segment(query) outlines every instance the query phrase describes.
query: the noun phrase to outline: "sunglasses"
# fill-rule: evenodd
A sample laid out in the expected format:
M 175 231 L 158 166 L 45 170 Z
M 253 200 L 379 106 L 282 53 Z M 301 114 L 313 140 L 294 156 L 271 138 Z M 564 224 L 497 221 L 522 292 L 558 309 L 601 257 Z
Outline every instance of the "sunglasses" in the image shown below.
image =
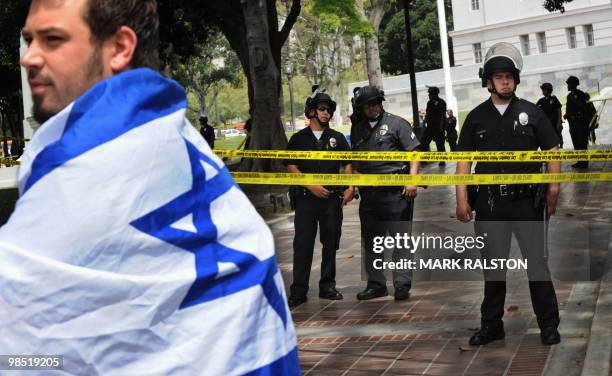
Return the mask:
M 319 107 L 318 106 L 317 111 L 324 112 L 328 112 L 326 113 L 330 114 L 332 113 L 330 108 L 324 107 Z

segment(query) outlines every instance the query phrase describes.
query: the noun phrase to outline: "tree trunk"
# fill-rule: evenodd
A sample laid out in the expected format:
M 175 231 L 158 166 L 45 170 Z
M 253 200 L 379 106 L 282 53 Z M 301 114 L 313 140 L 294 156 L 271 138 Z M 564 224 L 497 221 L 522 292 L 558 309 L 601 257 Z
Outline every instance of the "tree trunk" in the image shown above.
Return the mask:
M 374 34 L 372 37 L 365 40 L 365 46 L 367 69 L 367 73 L 370 85 L 383 89 L 382 71 L 381 69 L 378 36 L 380 26 L 385 10 L 385 0 L 372 0 L 372 6 L 368 18 L 374 28 Z
M 245 22 L 249 62 L 249 74 L 253 92 L 252 113 L 253 128 L 251 134 L 250 148 L 257 150 L 285 149 L 287 140 L 280 116 L 279 102 L 280 74 L 280 68 L 275 62 L 272 52 L 268 20 L 267 3 L 263 1 L 241 0 L 242 10 Z M 243 168 L 252 171 L 266 171 L 272 169 L 280 169 L 280 161 L 271 164 L 270 160 L 256 159 L 244 162 Z M 276 29 L 277 25 L 271 25 Z
M 375 36 L 365 40 L 367 71 L 368 79 L 370 84 L 384 90 L 383 86 L 382 73 L 380 61 L 379 47 L 378 38 L 378 34 Z

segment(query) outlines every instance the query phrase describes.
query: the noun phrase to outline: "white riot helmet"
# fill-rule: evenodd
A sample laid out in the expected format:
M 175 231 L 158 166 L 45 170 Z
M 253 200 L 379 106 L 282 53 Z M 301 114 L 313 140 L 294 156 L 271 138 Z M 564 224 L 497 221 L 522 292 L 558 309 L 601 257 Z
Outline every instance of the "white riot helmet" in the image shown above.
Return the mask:
M 514 76 L 516 86 L 520 83 L 520 73 L 523 67 L 523 60 L 521 54 L 518 49 L 511 44 L 506 42 L 499 42 L 490 47 L 485 56 L 483 66 L 479 71 L 479 75 L 482 81 L 482 86 L 487 87 L 487 80 L 491 79 L 493 74 L 497 72 L 511 72 Z

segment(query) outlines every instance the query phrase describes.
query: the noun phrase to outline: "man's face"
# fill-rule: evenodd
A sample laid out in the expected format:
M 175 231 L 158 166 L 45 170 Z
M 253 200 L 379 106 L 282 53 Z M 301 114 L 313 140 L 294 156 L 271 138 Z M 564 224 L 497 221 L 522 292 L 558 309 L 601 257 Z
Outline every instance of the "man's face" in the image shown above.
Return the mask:
M 27 70 L 29 82 L 32 92 L 34 118 L 41 124 L 59 112 L 99 81 L 110 75 L 104 65 L 102 59 L 102 47 L 93 43 L 90 30 L 84 19 L 87 0 L 33 0 L 22 34 L 28 46 L 28 50 L 21 59 L 21 65 Z
M 332 116 L 331 113 L 331 107 L 326 103 L 321 103 L 316 106 L 315 110 L 317 115 L 317 118 L 323 123 L 328 123 Z
M 365 117 L 370 120 L 374 120 L 377 119 L 382 111 L 381 105 L 378 103 L 368 103 L 363 106 L 363 112 Z
M 492 79 L 489 81 L 489 85 L 493 85 L 496 91 L 501 94 L 509 94 L 514 92 L 516 86 L 515 84 L 514 75 L 510 72 L 497 72 L 492 75 Z

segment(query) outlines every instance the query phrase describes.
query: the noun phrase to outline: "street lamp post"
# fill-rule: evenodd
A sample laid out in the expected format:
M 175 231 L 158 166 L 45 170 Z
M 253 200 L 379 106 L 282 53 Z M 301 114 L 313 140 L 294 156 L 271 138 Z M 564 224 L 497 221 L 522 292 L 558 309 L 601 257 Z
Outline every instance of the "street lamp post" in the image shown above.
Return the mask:
M 419 125 L 418 121 L 419 121 L 418 113 L 419 111 L 418 106 L 417 91 L 415 73 L 411 31 L 409 11 L 411 0 L 403 0 L 404 12 L 405 17 L 406 39 L 409 69 L 411 92 L 412 105 L 413 115 L 413 127 L 418 127 Z M 420 137 L 420 134 L 416 135 Z
M 290 98 L 290 107 L 291 121 L 290 119 L 291 125 L 291 129 L 293 132 L 296 128 L 295 121 L 294 99 L 293 95 L 292 80 L 292 71 L 291 66 L 287 66 L 286 70 L 285 74 L 286 73 L 288 81 L 289 94 Z

